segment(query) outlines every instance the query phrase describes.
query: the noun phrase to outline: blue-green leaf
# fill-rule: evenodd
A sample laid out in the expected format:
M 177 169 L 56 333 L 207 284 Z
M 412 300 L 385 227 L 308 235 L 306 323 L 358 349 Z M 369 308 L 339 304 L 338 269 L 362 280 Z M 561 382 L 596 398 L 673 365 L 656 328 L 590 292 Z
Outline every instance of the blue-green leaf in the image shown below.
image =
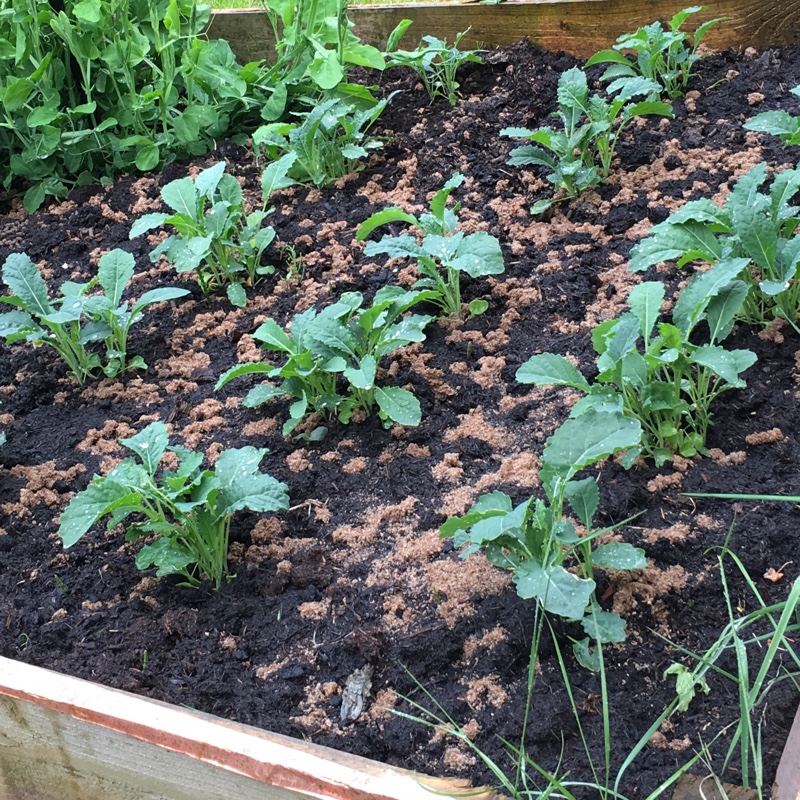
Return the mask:
M 121 444 L 138 455 L 148 473 L 152 476 L 156 471 L 169 442 L 168 432 L 164 423 L 156 420 L 134 436 L 119 440 Z
M 635 548 L 631 544 L 622 542 L 611 542 L 599 546 L 592 552 L 591 561 L 593 566 L 606 569 L 627 570 L 648 568 L 644 551 L 640 548 Z
M 389 419 L 402 425 L 411 426 L 419 425 L 421 418 L 421 410 L 419 401 L 410 391 L 397 387 L 377 387 L 375 391 L 375 399 L 382 413 Z
M 533 384 L 542 386 L 557 385 L 569 386 L 580 389 L 585 392 L 589 392 L 591 387 L 588 382 L 573 364 L 562 356 L 550 353 L 543 353 L 532 357 L 518 368 L 515 378 L 519 382 L 525 384 Z
M 132 254 L 117 248 L 115 248 L 102 256 L 99 261 L 98 270 L 98 279 L 114 310 L 120 305 L 123 293 L 134 273 L 135 261 Z

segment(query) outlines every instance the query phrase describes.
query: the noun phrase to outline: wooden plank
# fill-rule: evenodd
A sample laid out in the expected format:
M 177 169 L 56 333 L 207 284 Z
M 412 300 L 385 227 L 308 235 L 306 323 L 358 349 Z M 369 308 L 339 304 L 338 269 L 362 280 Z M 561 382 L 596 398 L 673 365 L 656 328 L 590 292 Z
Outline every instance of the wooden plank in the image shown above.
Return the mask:
M 197 800 L 310 800 L 429 800 L 433 796 L 460 797 L 470 788 L 462 781 L 431 778 L 326 748 L 140 697 L 0 657 L 0 800 Z M 493 792 L 485 791 L 477 797 L 492 800 Z
M 402 45 L 413 48 L 423 35 L 434 35 L 452 42 L 457 33 L 472 27 L 461 47 L 491 47 L 507 45 L 524 37 L 550 50 L 562 50 L 583 58 L 613 45 L 618 36 L 658 19 L 666 20 L 689 4 L 684 0 L 532 0 L 517 2 L 511 1 L 493 5 L 474 3 L 421 3 L 381 6 L 351 6 L 349 14 L 362 41 L 383 48 L 390 32 L 404 18 L 415 20 Z M 711 48 L 748 47 L 763 48 L 800 42 L 800 0 L 706 0 L 707 9 L 690 19 L 692 29 L 700 22 L 724 15 L 731 19 L 712 28 L 704 40 Z M 221 10 L 214 13 L 209 33 L 213 37 L 227 39 L 241 61 L 260 60 L 275 52 L 271 28 L 260 10 Z
M 773 793 L 773 800 L 800 800 L 800 707 L 797 712 L 778 766 Z

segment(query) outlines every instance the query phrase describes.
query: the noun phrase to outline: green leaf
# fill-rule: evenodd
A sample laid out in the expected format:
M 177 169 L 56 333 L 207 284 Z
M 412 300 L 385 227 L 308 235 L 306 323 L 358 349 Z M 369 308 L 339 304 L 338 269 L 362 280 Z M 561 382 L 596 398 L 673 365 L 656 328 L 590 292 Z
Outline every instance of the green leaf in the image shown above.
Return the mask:
M 421 420 L 421 408 L 418 400 L 410 391 L 397 387 L 389 387 L 383 388 L 377 387 L 374 396 L 380 410 L 387 418 L 402 425 L 411 426 L 418 426 Z
M 220 487 L 216 502 L 215 512 L 219 518 L 230 515 L 237 511 L 245 508 L 257 512 L 273 512 L 289 508 L 288 487 L 268 474 L 259 472 L 259 465 L 267 450 L 247 447 L 223 451 L 216 462 L 215 471 Z
M 73 6 L 73 13 L 76 19 L 84 23 L 91 25 L 95 25 L 100 22 L 101 16 L 101 4 L 100 0 L 81 0 Z
M 226 290 L 227 297 L 233 306 L 240 308 L 246 307 L 247 301 L 246 293 L 243 285 L 239 283 L 230 283 Z
M 468 309 L 470 316 L 478 316 L 483 314 L 489 309 L 489 302 L 481 298 L 476 298 L 469 302 Z
M 515 378 L 519 382 L 525 384 L 533 384 L 542 386 L 559 385 L 574 387 L 588 393 L 591 388 L 588 382 L 573 364 L 562 356 L 550 353 L 544 353 L 533 356 L 518 368 Z
M 0 337 L 9 339 L 9 344 L 26 337 L 32 333 L 39 333 L 44 334 L 43 330 L 33 319 L 27 312 L 20 310 L 15 310 L 6 313 L 0 314 Z
M 634 287 L 629 293 L 628 302 L 631 312 L 640 323 L 639 330 L 641 336 L 648 340 L 659 315 L 665 292 L 664 285 L 660 282 L 645 282 Z
M 295 352 L 295 347 L 292 340 L 275 321 L 271 319 L 267 319 L 253 334 L 253 338 L 263 343 L 264 347 L 267 349 L 280 352 L 291 353 Z
M 181 179 L 175 180 L 163 187 L 161 191 L 161 197 L 166 204 L 177 213 L 184 215 L 190 219 L 197 221 L 197 202 L 198 194 L 194 182 L 191 178 L 187 177 Z
M 750 290 L 748 286 L 744 281 L 736 280 L 719 291 L 708 303 L 706 310 L 706 319 L 709 327 L 711 344 L 716 343 L 726 338 L 731 332 L 736 316 L 739 312 Z
M 0 96 L 2 99 L 2 103 L 7 112 L 15 112 L 20 110 L 27 102 L 35 87 L 34 82 L 27 78 L 19 78 L 17 79 L 9 79 L 4 92 Z
M 588 604 L 595 587 L 594 581 L 581 578 L 557 565 L 543 569 L 541 565 L 533 561 L 528 561 L 520 564 L 514 572 L 513 580 L 517 588 L 518 595 L 524 599 L 536 598 L 541 602 L 544 609 L 567 619 L 581 619 Z
M 130 313 L 134 317 L 141 311 L 148 306 L 156 303 L 163 302 L 180 298 L 190 294 L 189 290 L 176 288 L 165 288 L 152 289 L 145 293 L 134 303 Z
M 157 168 L 160 162 L 161 156 L 159 148 L 156 144 L 152 143 L 139 148 L 135 158 L 135 165 L 138 170 L 145 172 L 153 170 Z
M 119 439 L 121 444 L 138 455 L 142 461 L 145 468 L 151 476 L 155 474 L 161 459 L 169 443 L 167 429 L 163 422 L 155 421 L 138 433 L 126 439 Z
M 552 501 L 556 493 L 581 469 L 620 451 L 638 445 L 642 435 L 642 429 L 639 422 L 616 412 L 603 412 L 589 409 L 579 417 L 567 419 L 548 440 L 542 456 L 542 468 L 539 473 L 545 490 Z
M 585 66 L 587 68 L 596 64 L 612 62 L 630 67 L 631 66 L 630 61 L 622 54 L 612 49 L 608 49 L 597 52 L 586 61 Z
M 694 676 L 690 670 L 684 666 L 678 663 L 673 663 L 664 671 L 663 676 L 664 681 L 671 676 L 675 676 L 676 680 L 676 691 L 679 702 L 676 709 L 679 712 L 686 712 L 691 702 L 694 698 L 697 690 L 701 690 L 705 694 L 710 694 L 710 688 L 707 682 L 703 676 Z
M 701 258 L 711 264 L 722 256 L 722 246 L 704 223 L 690 221 L 680 224 L 672 224 L 668 220 L 653 228 L 650 235 L 632 249 L 629 270 L 634 271 L 641 271 L 653 265 L 678 259 L 690 252 L 694 258 Z
M 293 151 L 287 153 L 276 161 L 270 163 L 262 173 L 261 182 L 262 194 L 265 205 L 267 203 L 272 193 L 281 189 L 289 187 L 296 182 L 288 176 L 288 172 L 297 159 L 299 155 Z
M 617 614 L 595 609 L 586 615 L 582 621 L 582 627 L 588 636 L 601 644 L 624 642 L 626 638 L 625 621 Z
M 338 320 L 324 317 L 321 315 L 309 322 L 305 330 L 305 340 L 310 348 L 317 354 L 330 358 L 336 356 L 355 356 L 359 345 L 352 333 Z
M 135 261 L 132 254 L 117 248 L 115 248 L 102 256 L 99 261 L 98 270 L 98 279 L 113 309 L 115 309 L 120 305 L 122 296 L 135 271 Z
M 319 88 L 325 91 L 335 88 L 342 80 L 344 76 L 344 72 L 341 64 L 338 59 L 336 50 L 325 51 L 325 55 L 318 55 L 308 67 L 308 72 L 309 76 Z
M 403 19 L 391 32 L 387 40 L 386 53 L 390 54 L 397 49 L 400 41 L 408 29 L 413 23 L 413 21 L 409 19 Z
M 222 178 L 225 171 L 226 165 L 225 161 L 221 161 L 201 171 L 194 180 L 194 191 L 191 206 L 193 209 L 197 195 L 206 197 L 211 200 Z M 177 207 L 175 210 L 180 211 Z
M 13 253 L 7 257 L 2 269 L 2 276 L 5 283 L 16 297 L 20 298 L 23 304 L 23 308 L 38 317 L 44 317 L 54 312 L 54 308 L 49 302 L 47 290 L 43 277 L 27 254 Z
M 220 376 L 214 388 L 217 391 L 236 378 L 251 374 L 263 374 L 270 373 L 276 368 L 272 365 L 260 362 L 237 365 L 229 369 Z
M 151 213 L 144 215 L 135 221 L 131 227 L 129 238 L 132 239 L 152 229 L 162 226 L 169 217 L 167 213 Z
M 600 648 L 599 646 L 592 650 L 589 645 L 590 639 L 584 639 L 573 642 L 573 653 L 577 661 L 585 668 L 598 673 L 602 667 L 602 663 L 600 655 Z
M 749 258 L 729 258 L 719 262 L 710 270 L 700 273 L 696 273 L 680 293 L 673 309 L 673 321 L 679 330 L 684 340 L 688 340 L 689 336 L 697 323 L 703 318 L 710 300 L 734 281 L 749 265 Z
M 591 527 L 593 519 L 599 504 L 599 491 L 596 481 L 593 476 L 579 481 L 569 481 L 565 486 L 564 496 L 582 523 L 587 529 Z
M 272 93 L 261 111 L 262 118 L 268 121 L 274 121 L 280 119 L 284 114 L 286 107 L 288 94 L 287 89 L 287 84 L 284 82 L 280 82 L 275 85 Z
M 710 369 L 718 375 L 727 383 L 738 388 L 743 385 L 739 377 L 740 373 L 750 367 L 756 360 L 756 355 L 748 350 L 729 351 L 719 346 L 709 346 L 697 347 L 690 357 L 692 362 Z
M 196 562 L 196 557 L 187 549 L 180 544 L 172 535 L 162 535 L 152 543 L 144 545 L 136 556 L 135 562 L 137 569 L 144 570 L 154 566 L 158 567 L 156 575 L 160 577 L 175 574 L 185 574 L 186 568 Z
M 457 247 L 455 257 L 448 266 L 467 273 L 471 277 L 476 278 L 488 275 L 495 275 L 504 272 L 505 267 L 502 253 L 499 242 L 495 237 L 483 231 L 479 231 L 464 237 Z
M 419 224 L 417 218 L 398 207 L 390 207 L 372 215 L 360 225 L 357 231 L 356 236 L 357 241 L 363 241 L 376 228 L 389 223 L 400 221 L 405 222 L 418 228 Z
M 26 191 L 23 198 L 23 207 L 28 214 L 32 214 L 41 207 L 45 200 L 47 195 L 46 185 L 43 183 L 36 183 L 29 187 Z
M 358 369 L 352 368 L 346 368 L 343 372 L 344 377 L 357 389 L 366 390 L 371 390 L 374 384 L 377 365 L 375 358 L 371 355 L 367 355 L 362 358 Z
M 732 214 L 735 231 L 746 252 L 761 269 L 771 274 L 774 268 L 778 245 L 778 235 L 771 217 L 764 213 L 760 209 L 748 206 L 734 206 Z
M 133 513 L 141 509 L 140 494 L 108 478 L 96 478 L 85 490 L 74 496 L 61 515 L 58 533 L 65 548 L 71 547 L 100 519 L 105 515 L 124 508 L 129 508 L 129 513 Z
M 46 106 L 36 108 L 29 114 L 26 120 L 27 127 L 34 128 L 44 126 L 49 124 L 60 117 L 63 114 L 56 108 Z
M 630 543 L 612 542 L 597 547 L 592 553 L 591 562 L 593 566 L 606 569 L 626 570 L 641 569 L 647 568 L 647 563 L 644 551 L 640 548 L 635 548 Z

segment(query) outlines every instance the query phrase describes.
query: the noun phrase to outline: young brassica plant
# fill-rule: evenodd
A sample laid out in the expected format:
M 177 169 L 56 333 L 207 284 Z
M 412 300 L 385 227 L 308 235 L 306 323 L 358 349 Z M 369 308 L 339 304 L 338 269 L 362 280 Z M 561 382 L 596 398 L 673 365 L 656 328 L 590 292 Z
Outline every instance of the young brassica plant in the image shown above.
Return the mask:
M 530 498 L 515 506 L 509 496 L 499 491 L 481 497 L 464 516 L 449 518 L 441 528 L 441 537 L 452 537 L 455 547 L 464 547 L 462 558 L 481 549 L 492 564 L 511 570 L 519 597 L 537 600 L 546 611 L 568 619 L 581 621 L 587 637 L 574 645 L 575 656 L 587 667 L 597 668 L 588 639 L 601 643 L 625 641 L 625 622 L 616 614 L 601 610 L 595 597 L 594 568 L 622 570 L 639 569 L 647 567 L 643 551 L 627 543 L 612 542 L 593 547 L 597 538 L 624 523 L 601 530 L 591 530 L 599 502 L 599 491 L 595 478 L 573 479 L 579 471 L 615 453 L 638 446 L 642 433 L 639 422 L 617 411 L 591 409 L 579 417 L 566 420 L 548 440 L 542 456 L 541 480 L 547 500 Z M 588 532 L 579 537 L 572 521 L 564 517 L 565 500 Z M 578 570 L 568 570 L 572 563 Z
M 239 308 L 246 305 L 245 285 L 253 286 L 265 275 L 274 272 L 274 266 L 261 266 L 262 256 L 277 234 L 271 226 L 263 227 L 263 221 L 272 211 L 266 208 L 270 193 L 293 183 L 287 174 L 294 160 L 292 155 L 268 165 L 262 176 L 263 208 L 246 214 L 242 189 L 235 177 L 225 173 L 225 162 L 220 162 L 200 172 L 195 179 L 187 177 L 175 180 L 163 187 L 160 197 L 173 213 L 153 213 L 144 215 L 132 225 L 130 239 L 164 225 L 171 225 L 176 231 L 150 253 L 151 261 L 156 262 L 163 254 L 179 273 L 195 270 L 200 288 L 206 297 L 224 285 L 230 302 Z
M 652 80 L 638 76 L 618 78 L 607 87 L 608 99 L 598 95 L 589 95 L 586 73 L 576 67 L 563 73 L 559 80 L 557 93 L 559 110 L 553 114 L 561 121 L 561 130 L 545 126 L 532 131 L 525 128 L 504 128 L 499 135 L 528 139 L 536 144 L 523 145 L 512 149 L 508 163 L 516 166 L 539 165 L 550 170 L 547 179 L 562 196 L 537 201 L 531 208 L 532 215 L 542 213 L 558 201 L 576 197 L 585 190 L 603 183 L 608 177 L 621 133 L 627 123 L 635 117 L 646 115 L 672 116 L 671 104 L 649 99 L 631 103 L 634 98 L 651 95 L 661 88 Z
M 759 191 L 767 177 L 767 166 L 763 161 L 738 180 L 721 209 L 707 199 L 690 201 L 666 220 L 652 228 L 649 235 L 632 249 L 630 267 L 635 272 L 656 264 L 674 260 L 681 266 L 696 259 L 713 265 L 723 259 L 745 259 L 740 277 L 747 284 L 748 292 L 738 312 L 738 319 L 753 325 L 767 325 L 775 317 L 786 319 L 793 326 L 800 311 L 800 284 L 797 279 L 800 262 L 800 238 L 794 235 L 800 221 L 800 209 L 791 202 L 800 190 L 800 169 L 788 169 L 776 175 L 768 192 Z
M 432 101 L 441 96 L 447 98 L 451 106 L 457 105 L 459 83 L 455 80 L 458 69 L 466 62 L 483 63 L 478 51 L 468 50 L 459 50 L 458 46 L 468 30 L 457 34 L 453 45 L 448 45 L 446 40 L 442 40 L 432 36 L 424 36 L 416 49 L 411 51 L 397 49 L 398 43 L 411 24 L 411 20 L 401 20 L 401 22 L 390 35 L 387 45 L 387 66 L 403 66 L 412 68 L 419 77 Z
M 674 306 L 672 324 L 658 321 L 664 297 L 664 286 L 659 282 L 646 282 L 634 287 L 629 296 L 630 312 L 600 324 L 592 332 L 593 346 L 598 355 L 598 376 L 591 384 L 573 364 L 562 356 L 550 353 L 533 356 L 518 369 L 516 379 L 525 384 L 570 386 L 586 393 L 571 410 L 571 417 L 579 417 L 593 409 L 616 409 L 642 424 L 642 441 L 629 449 L 622 463 L 629 467 L 638 455 L 652 457 L 659 466 L 675 454 L 688 457 L 705 452 L 706 434 L 712 419 L 710 407 L 715 398 L 724 391 L 746 386 L 741 376 L 757 359 L 750 350 L 727 350 L 719 344 L 729 333 L 748 288 L 737 277 L 746 265 L 745 259 L 727 259 L 708 272 L 696 274 L 681 292 Z M 696 345 L 690 341 L 691 334 L 704 319 L 709 327 L 708 344 Z
M 119 442 L 136 455 L 124 460 L 105 477 L 95 476 L 86 489 L 74 496 L 61 516 L 59 534 L 65 548 L 73 546 L 101 519 L 108 516 L 108 531 L 135 514 L 137 521 L 127 527 L 126 540 L 134 541 L 151 536 L 158 537 L 142 547 L 136 558 L 136 566 L 142 570 L 157 566 L 157 576 L 178 575 L 185 586 L 197 587 L 204 575 L 217 590 L 228 573 L 227 557 L 231 519 L 238 510 L 247 509 L 256 512 L 276 512 L 288 508 L 287 486 L 258 469 L 267 450 L 248 447 L 221 451 L 214 469 L 202 469 L 203 454 L 178 446 L 169 446 L 166 425 L 154 422 L 137 434 Z M 160 460 L 168 449 L 179 458 L 175 471 L 163 470 L 158 476 Z
M 779 137 L 784 145 L 795 145 L 800 144 L 800 116 L 794 116 L 784 110 L 774 110 L 761 113 L 747 121 L 743 126 L 747 130 L 767 133 Z M 800 86 L 796 86 L 789 91 L 796 96 L 800 96 Z
M 263 150 L 272 160 L 284 154 L 293 158 L 287 174 L 300 183 L 312 183 L 319 187 L 328 186 L 334 181 L 356 170 L 370 152 L 383 146 L 383 139 L 368 135 L 369 130 L 379 117 L 394 94 L 380 101 L 369 102 L 365 109 L 357 99 L 333 98 L 321 103 L 304 115 L 301 122 L 276 122 L 259 127 L 253 135 L 253 145 L 257 153 Z
M 387 254 L 391 258 L 411 258 L 416 260 L 417 266 L 423 277 L 414 284 L 414 288 L 431 290 L 431 301 L 441 308 L 444 314 L 462 318 L 461 286 L 460 277 L 463 271 L 473 279 L 503 273 L 505 268 L 499 241 L 488 233 L 480 231 L 469 234 L 456 232 L 457 214 L 461 206 L 460 202 L 448 209 L 447 202 L 452 191 L 463 183 L 464 176 L 457 173 L 433 196 L 429 213 L 416 217 L 398 207 L 391 207 L 370 216 L 357 230 L 357 240 L 362 241 L 377 227 L 395 222 L 404 222 L 425 233 L 420 245 L 412 234 L 395 236 L 384 235 L 378 242 L 370 241 L 365 248 L 365 255 Z M 467 306 L 471 315 L 481 314 L 488 307 L 486 301 L 477 298 Z
M 638 29 L 635 33 L 620 35 L 614 48 L 596 53 L 586 63 L 586 68 L 598 64 L 611 63 L 602 76 L 600 80 L 614 80 L 622 77 L 641 76 L 657 83 L 660 87 L 657 95 L 666 94 L 671 100 L 681 96 L 685 90 L 695 64 L 702 56 L 696 51 L 702 39 L 712 26 L 729 18 L 719 17 L 702 24 L 695 31 L 691 46 L 688 44 L 689 34 L 681 29 L 684 22 L 692 15 L 706 9 L 706 6 L 692 6 L 684 9 L 673 16 L 667 29 L 658 21 Z M 636 55 L 635 63 L 622 56 L 621 50 L 633 50 Z
M 271 378 L 281 379 L 279 383 L 263 383 L 253 388 L 242 403 L 247 407 L 256 407 L 277 396 L 289 395 L 296 400 L 290 407 L 290 417 L 283 426 L 283 434 L 288 435 L 310 413 L 319 413 L 326 417 L 336 415 L 341 422 L 347 424 L 357 408 L 370 415 L 377 404 L 379 417 L 387 424 L 418 425 L 421 419 L 420 403 L 412 393 L 400 387 L 377 386 L 377 369 L 383 357 L 408 344 L 424 341 L 424 328 L 434 317 L 423 315 L 402 316 L 416 303 L 435 298 L 434 292 L 407 291 L 399 287 L 387 286 L 378 291 L 371 306 L 362 309 L 363 297 L 359 292 L 345 293 L 339 301 L 317 313 L 311 309 L 295 317 L 287 334 L 274 320 L 267 320 L 252 334 L 265 349 L 282 354 L 287 359 L 280 367 L 261 362 L 236 365 L 220 377 L 215 389 L 220 389 L 233 379 L 250 374 L 264 374 Z M 315 438 L 325 434 L 323 427 L 315 433 Z
M 0 335 L 9 343 L 29 341 L 35 345 L 46 344 L 57 351 L 81 385 L 96 377 L 99 371 L 112 378 L 129 369 L 146 369 L 147 365 L 139 355 L 127 362 L 127 340 L 131 326 L 142 318 L 142 312 L 150 305 L 188 295 L 187 289 L 161 288 L 148 291 L 131 304 L 121 298 L 134 273 L 134 257 L 129 253 L 115 248 L 100 258 L 97 276 L 87 283 L 65 282 L 60 287 L 61 297 L 50 300 L 47 287 L 40 272 L 26 254 L 14 253 L 7 258 L 2 269 L 3 280 L 13 294 L 0 297 L 0 301 L 16 307 L 14 311 L 0 315 Z M 106 350 L 104 358 L 86 347 L 96 342 L 104 342 Z M 103 292 L 94 292 L 99 287 Z

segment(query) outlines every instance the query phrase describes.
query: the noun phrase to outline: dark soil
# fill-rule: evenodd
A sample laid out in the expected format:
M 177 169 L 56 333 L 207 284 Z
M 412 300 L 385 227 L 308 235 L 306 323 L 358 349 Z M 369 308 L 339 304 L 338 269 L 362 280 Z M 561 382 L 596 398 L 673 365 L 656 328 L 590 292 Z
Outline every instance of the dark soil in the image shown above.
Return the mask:
M 286 267 L 278 248 L 269 253 L 279 270 L 253 291 L 246 311 L 233 310 L 223 294 L 208 300 L 166 264 L 151 266 L 146 238 L 127 240 L 132 219 L 159 206 L 159 188 L 175 178 L 223 158 L 255 199 L 260 171 L 245 147 L 226 143 L 206 159 L 172 165 L 160 175 L 76 189 L 67 203 L 27 216 L 15 210 L 0 218 L 0 259 L 23 249 L 45 270 L 51 284 L 91 275 L 99 255 L 117 246 L 132 251 L 143 274 L 134 293 L 159 285 L 187 285 L 194 297 L 150 312 L 132 335 L 131 351 L 145 356 L 149 371 L 81 389 L 50 349 L 5 346 L 0 357 L 0 391 L 7 442 L 0 450 L 0 654 L 430 774 L 458 775 L 486 785 L 493 779 L 468 750 L 438 732 L 384 711 L 386 706 L 409 709 L 394 693 L 424 701 L 412 674 L 493 759 L 510 767 L 500 736 L 518 743 L 523 718 L 533 609 L 517 597 L 509 579 L 479 557 L 464 561 L 436 534 L 448 514 L 462 513 L 484 492 L 500 488 L 518 502 L 539 490 L 536 457 L 569 408 L 569 392 L 525 388 L 513 380 L 517 367 L 535 352 L 568 353 L 592 371 L 591 327 L 623 310 L 628 290 L 640 278 L 626 272 L 630 247 L 688 198 L 724 196 L 733 181 L 762 159 L 774 168 L 795 163 L 797 151 L 742 130 L 744 120 L 767 108 L 799 109 L 788 89 L 800 83 L 800 51 L 792 48 L 756 54 L 723 53 L 703 59 L 686 98 L 675 101 L 675 118 L 632 126 L 619 150 L 619 163 L 607 185 L 541 219 L 528 216 L 529 205 L 549 190 L 541 174 L 505 164 L 514 141 L 498 136 L 502 126 L 538 126 L 554 109 L 557 78 L 575 59 L 520 43 L 463 69 L 460 105 L 430 104 L 408 72 L 389 71 L 380 90 L 399 89 L 381 123 L 392 138 L 363 171 L 328 191 L 297 187 L 280 192 L 272 223 L 282 244 L 292 244 L 306 269 L 303 282 L 281 280 Z M 732 341 L 759 354 L 744 389 L 721 396 L 708 443 L 713 456 L 627 472 L 612 462 L 601 469 L 601 525 L 641 514 L 619 532 L 647 552 L 652 567 L 634 575 L 600 577 L 599 595 L 628 619 L 628 642 L 605 650 L 612 734 L 612 773 L 674 695 L 674 680 L 661 677 L 672 661 L 694 666 L 680 648 L 699 653 L 710 647 L 728 621 L 716 550 L 727 539 L 766 603 L 783 600 L 799 568 L 795 506 L 692 500 L 685 490 L 800 494 L 797 393 L 799 338 L 786 327 L 768 337 L 740 328 Z M 490 311 L 461 325 L 431 325 L 426 343 L 392 357 L 393 382 L 412 387 L 424 409 L 420 427 L 384 430 L 377 419 L 332 428 L 322 443 L 306 445 L 280 437 L 287 402 L 245 410 L 246 379 L 214 393 L 215 377 L 235 363 L 256 358 L 250 333 L 268 316 L 285 325 L 295 313 L 356 289 L 369 297 L 384 283 L 414 281 L 407 264 L 368 259 L 354 239 L 357 226 L 370 214 L 392 203 L 419 210 L 454 171 L 464 172 L 462 223 L 467 230 L 486 229 L 500 239 L 507 260 L 505 276 L 465 283 L 465 300 L 486 297 Z M 126 454 L 115 442 L 156 418 L 170 423 L 173 441 L 215 456 L 221 448 L 250 444 L 270 448 L 263 468 L 289 485 L 294 510 L 276 517 L 243 513 L 234 519 L 231 559 L 237 576 L 218 591 L 181 589 L 138 572 L 122 532 L 97 529 L 67 552 L 56 536 L 58 516 L 71 496 Z M 664 725 L 621 779 L 620 791 L 642 798 L 738 716 L 737 686 L 712 674 L 710 691 Z M 549 635 L 542 641 L 526 748 L 545 769 L 569 771 L 571 780 L 592 780 Z M 554 632 L 567 663 L 583 729 L 599 766 L 603 750 L 598 678 L 575 664 L 568 641 L 581 630 L 557 621 Z M 766 784 L 770 783 L 798 701 L 789 680 L 773 688 L 762 709 Z M 358 721 L 340 725 L 341 691 L 350 674 L 369 663 L 374 669 L 372 697 Z M 734 616 L 754 610 L 758 603 L 729 558 L 726 564 Z M 688 275 L 671 267 L 651 272 L 674 290 Z M 731 738 L 728 732 L 712 748 L 717 770 Z M 761 577 L 789 562 L 779 582 Z M 740 783 L 735 764 L 722 777 Z M 719 665 L 736 669 L 732 655 Z

